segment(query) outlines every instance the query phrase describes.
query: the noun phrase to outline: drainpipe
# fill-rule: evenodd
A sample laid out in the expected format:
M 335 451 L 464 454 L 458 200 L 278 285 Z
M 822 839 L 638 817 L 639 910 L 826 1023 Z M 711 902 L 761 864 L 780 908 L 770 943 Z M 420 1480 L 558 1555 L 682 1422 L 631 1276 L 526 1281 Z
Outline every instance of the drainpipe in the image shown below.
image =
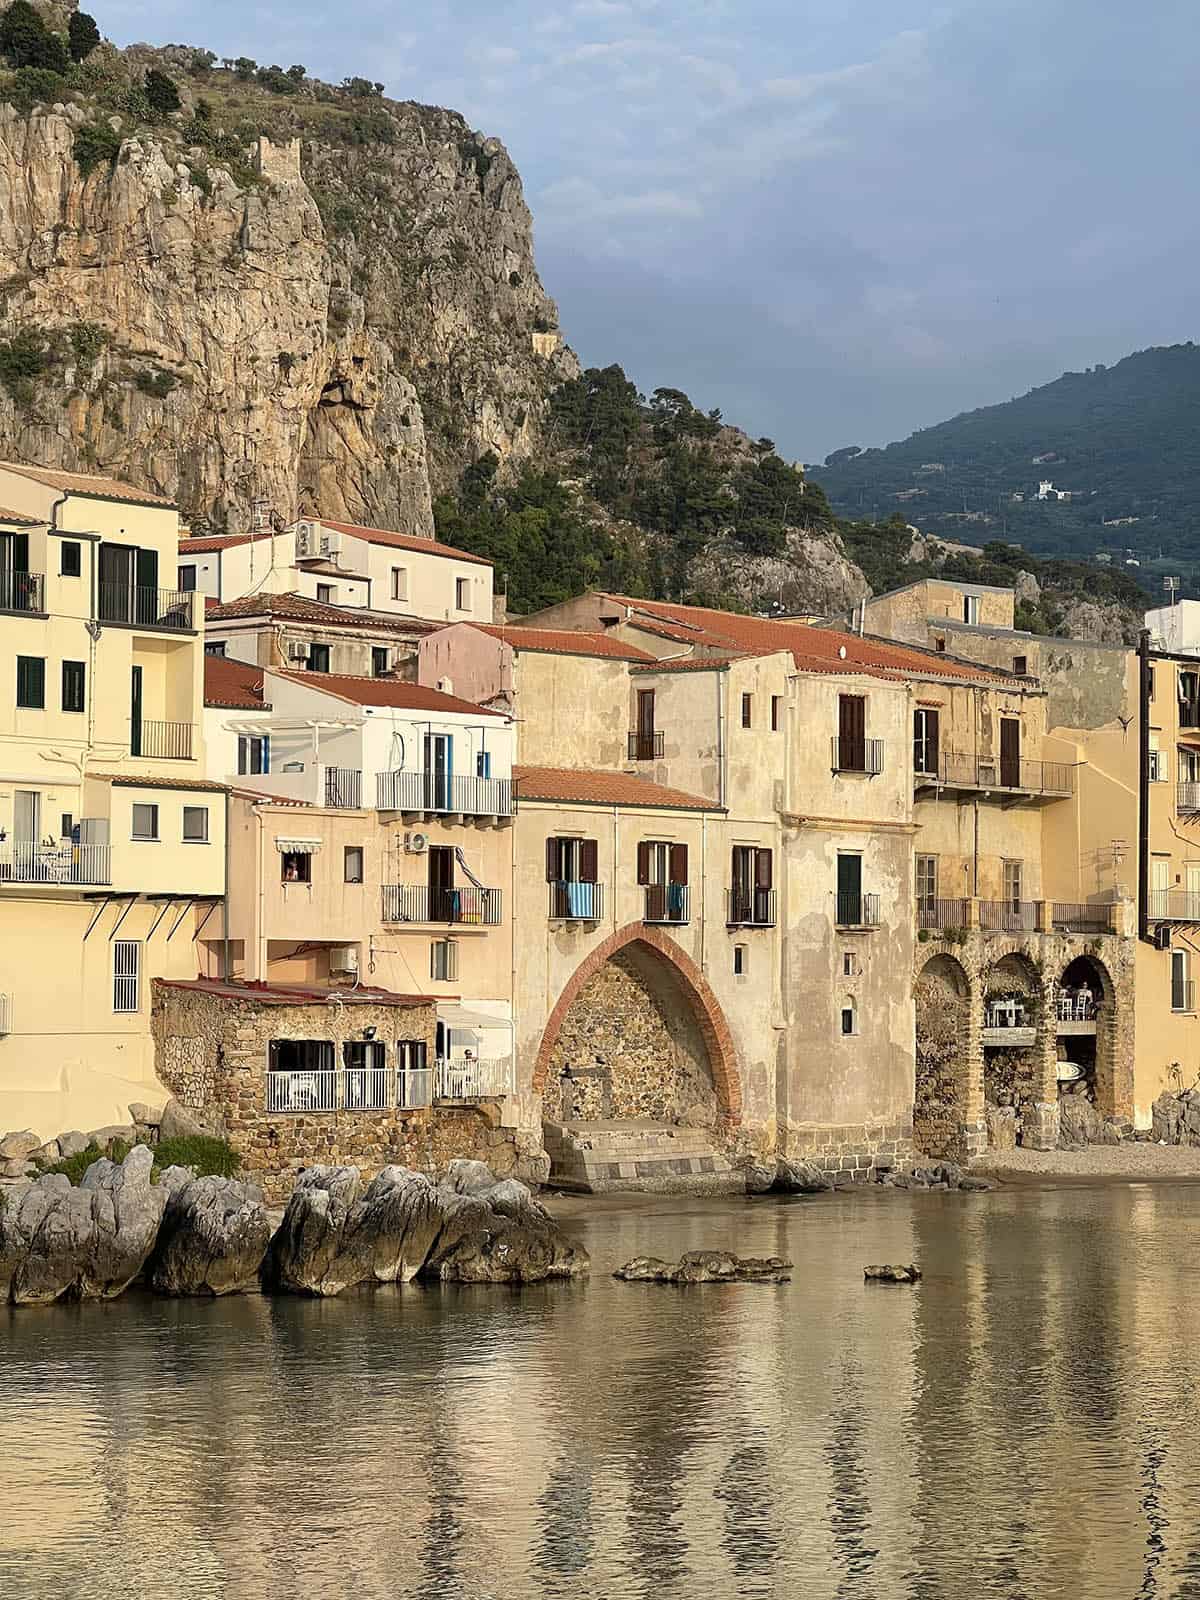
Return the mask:
M 230 866 L 230 795 L 227 787 L 224 796 L 224 874 L 222 912 L 222 980 L 228 984 L 231 976 L 231 962 L 229 922 Z
M 725 742 L 725 714 L 729 672 L 727 668 L 714 673 L 717 695 L 717 724 L 718 802 L 723 808 L 726 803 Z
M 1144 629 L 1139 635 L 1137 650 L 1139 670 L 1139 769 L 1138 792 L 1138 933 L 1141 940 L 1149 940 L 1149 822 L 1150 708 L 1151 688 L 1150 633 Z

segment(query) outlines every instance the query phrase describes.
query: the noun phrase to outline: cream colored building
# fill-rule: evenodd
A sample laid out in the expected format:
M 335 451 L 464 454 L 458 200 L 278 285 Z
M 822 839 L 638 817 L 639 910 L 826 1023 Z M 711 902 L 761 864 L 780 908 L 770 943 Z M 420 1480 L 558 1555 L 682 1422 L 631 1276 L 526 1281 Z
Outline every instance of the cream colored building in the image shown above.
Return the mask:
M 206 777 L 202 729 L 203 644 L 194 596 L 174 589 L 178 520 L 172 504 L 112 479 L 0 464 L 0 624 L 10 688 L 0 699 L 0 1125 L 32 1128 L 43 1136 L 127 1120 L 129 1101 L 165 1098 L 155 1084 L 149 1022 L 150 982 L 154 976 L 195 977 L 200 945 L 219 924 L 224 881 L 225 793 Z

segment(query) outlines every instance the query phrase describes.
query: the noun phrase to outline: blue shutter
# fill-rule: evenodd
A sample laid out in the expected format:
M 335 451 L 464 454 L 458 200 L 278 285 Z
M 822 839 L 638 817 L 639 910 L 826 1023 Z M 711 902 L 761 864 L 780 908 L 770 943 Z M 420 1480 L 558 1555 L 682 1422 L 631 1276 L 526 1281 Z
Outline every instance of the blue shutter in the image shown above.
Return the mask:
M 262 772 L 267 775 L 270 771 L 270 740 L 269 735 L 262 736 Z

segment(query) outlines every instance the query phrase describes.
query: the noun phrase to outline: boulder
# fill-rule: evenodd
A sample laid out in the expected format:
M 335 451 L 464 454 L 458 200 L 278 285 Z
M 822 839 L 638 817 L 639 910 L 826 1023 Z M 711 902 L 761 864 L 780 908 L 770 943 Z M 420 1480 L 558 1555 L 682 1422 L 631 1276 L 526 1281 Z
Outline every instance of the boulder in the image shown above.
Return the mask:
M 83 1152 L 88 1147 L 88 1137 L 80 1131 L 71 1131 L 59 1135 L 56 1141 L 60 1151 L 59 1159 L 67 1159 Z
M 525 1186 L 512 1179 L 481 1193 L 446 1200 L 442 1228 L 418 1276 L 453 1282 L 530 1283 L 585 1274 L 590 1264 L 584 1248 L 568 1238 L 547 1211 L 532 1196 Z
M 1071 1150 L 1086 1148 L 1089 1144 L 1106 1142 L 1103 1136 L 1104 1122 L 1091 1101 L 1084 1094 L 1067 1094 L 1059 1098 L 1059 1148 Z
M 135 1102 L 128 1105 L 128 1111 L 132 1122 L 136 1125 L 157 1128 L 161 1122 L 163 1111 L 161 1106 L 140 1102 Z
M 154 1244 L 167 1199 L 167 1189 L 150 1181 L 154 1155 L 146 1146 L 136 1146 L 119 1165 L 105 1159 L 93 1163 L 76 1189 L 64 1174 L 46 1174 L 20 1192 L 19 1197 L 0 1211 L 0 1302 L 19 1304 L 48 1303 L 60 1298 L 110 1298 L 119 1294 L 141 1271 Z
M 891 1265 L 869 1265 L 864 1267 L 864 1281 L 894 1284 L 912 1284 L 921 1280 L 921 1271 L 914 1265 Z
M 626 1263 L 612 1275 L 621 1281 L 685 1284 L 719 1282 L 784 1282 L 790 1280 L 792 1263 L 780 1258 L 739 1258 L 728 1251 L 716 1250 L 700 1250 L 686 1253 L 677 1263 L 668 1263 L 652 1257 L 638 1257 Z
M 992 1190 L 995 1186 L 992 1182 L 980 1177 L 973 1176 L 968 1174 L 961 1178 L 958 1187 L 961 1192 L 986 1192 Z
M 219 1115 L 183 1106 L 176 1098 L 171 1098 L 163 1108 L 158 1123 L 159 1137 L 162 1141 L 177 1138 L 212 1137 L 224 1138 L 226 1129 Z
M 59 1140 L 53 1139 L 39 1146 L 31 1155 L 30 1159 L 43 1166 L 50 1166 L 58 1163 L 63 1158 Z
M 34 1161 L 27 1159 L 9 1159 L 0 1162 L 0 1176 L 9 1179 L 17 1179 L 36 1174 L 38 1168 Z
M 774 1188 L 776 1177 L 775 1165 L 766 1165 L 759 1163 L 749 1162 L 742 1169 L 744 1175 L 747 1194 L 757 1195 L 767 1193 Z
M 172 1166 L 160 1176 L 160 1185 L 167 1190 L 168 1199 L 148 1270 L 149 1281 L 157 1292 L 176 1295 L 222 1295 L 257 1286 L 259 1273 L 271 1238 L 271 1225 L 260 1188 L 256 1184 L 215 1176 L 196 1178 L 188 1169 Z
M 0 1141 L 0 1159 L 7 1161 L 27 1159 L 42 1143 L 38 1135 L 30 1130 L 8 1132 Z
M 776 1164 L 774 1188 L 788 1192 L 811 1193 L 828 1192 L 834 1188 L 834 1182 L 816 1167 L 804 1162 L 780 1158 Z
M 1016 1148 L 1018 1126 L 1016 1109 L 1011 1106 L 997 1106 L 989 1104 L 985 1108 L 985 1118 L 987 1130 L 988 1147 L 992 1150 L 1012 1150 Z
M 85 1145 L 94 1144 L 101 1150 L 105 1150 L 115 1141 L 130 1143 L 135 1139 L 135 1130 L 132 1125 L 108 1125 L 92 1130 L 86 1137 Z
M 482 1193 L 496 1184 L 496 1177 L 485 1162 L 472 1159 L 457 1159 L 450 1162 L 441 1183 L 457 1194 L 466 1195 Z

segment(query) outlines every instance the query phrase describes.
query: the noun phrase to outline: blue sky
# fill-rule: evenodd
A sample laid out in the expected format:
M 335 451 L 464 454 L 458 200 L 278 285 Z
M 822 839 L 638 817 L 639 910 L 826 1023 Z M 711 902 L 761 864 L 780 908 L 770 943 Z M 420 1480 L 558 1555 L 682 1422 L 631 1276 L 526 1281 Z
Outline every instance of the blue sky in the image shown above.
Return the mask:
M 840 445 L 877 443 L 1139 347 L 1191 338 L 1199 222 L 1193 199 L 1200 13 L 1178 0 L 1134 6 L 1123 0 L 819 0 L 427 0 L 420 6 L 358 0 L 346 8 L 295 0 L 289 6 L 92 0 L 102 31 L 117 41 L 186 42 L 308 70 L 334 82 L 352 72 L 385 81 L 389 94 L 458 108 L 476 128 L 503 138 L 523 174 L 543 281 L 559 301 L 565 333 L 587 366 L 619 361 L 641 387 L 676 386 L 799 459 L 813 462 Z

